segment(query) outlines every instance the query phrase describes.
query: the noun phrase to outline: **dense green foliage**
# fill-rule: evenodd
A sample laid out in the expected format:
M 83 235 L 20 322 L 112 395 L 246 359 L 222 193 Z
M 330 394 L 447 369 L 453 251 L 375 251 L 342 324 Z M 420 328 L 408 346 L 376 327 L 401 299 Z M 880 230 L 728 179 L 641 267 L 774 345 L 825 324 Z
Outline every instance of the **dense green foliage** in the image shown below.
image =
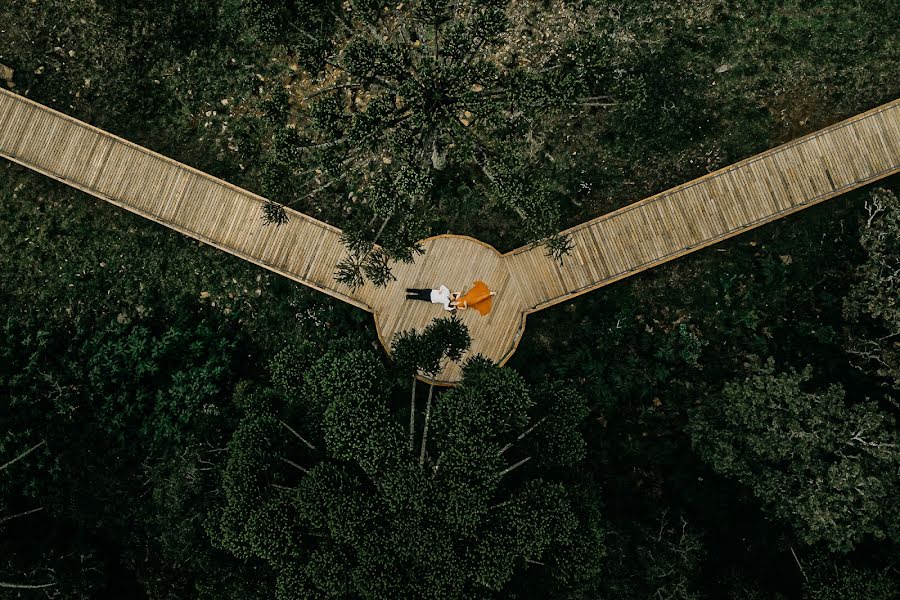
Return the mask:
M 879 570 L 863 568 L 852 565 L 833 565 L 826 557 L 816 556 L 808 567 L 809 576 L 804 585 L 805 598 L 809 600 L 887 600 L 898 597 L 900 590 L 897 580 L 884 572 Z
M 900 201 L 892 190 L 875 189 L 865 206 L 868 213 L 860 241 L 867 254 L 867 259 L 858 269 L 856 283 L 845 300 L 845 314 L 854 324 L 858 332 L 853 336 L 851 352 L 858 357 L 863 367 L 874 368 L 878 374 L 889 379 L 896 389 L 900 389 L 900 296 Z
M 42 588 L 0 587 L 0 598 L 161 598 L 427 597 L 886 600 L 899 592 L 897 529 L 898 267 L 900 224 L 896 177 L 881 190 L 863 190 L 531 317 L 519 351 L 503 370 L 473 359 L 463 386 L 447 391 L 414 382 L 412 371 L 466 358 L 467 333 L 450 319 L 396 339 L 396 362 L 371 347 L 376 337 L 368 316 L 14 166 L 1 164 L 0 177 L 0 584 Z M 525 1 L 379 3 L 293 0 L 45 0 L 0 3 L 0 84 L 272 198 L 270 221 L 284 203 L 344 227 L 355 256 L 344 268 L 378 279 L 424 235 L 452 230 L 510 248 L 721 166 L 900 95 L 899 4 L 880 0 Z
M 842 386 L 835 384 L 822 391 L 805 392 L 813 372 L 810 366 L 802 372 L 775 373 L 772 359 L 744 382 L 726 384 L 721 396 L 704 405 L 692 419 L 688 431 L 699 454 L 719 473 L 734 478 L 751 488 L 764 507 L 794 526 L 795 535 L 806 544 L 825 543 L 839 551 L 848 551 L 869 537 L 900 541 L 900 516 L 890 509 L 891 499 L 900 496 L 900 437 L 894 419 L 872 402 L 859 402 L 849 405 Z
M 521 434 L 530 429 L 528 411 L 534 404 L 519 375 L 478 360 L 467 367 L 463 384 L 437 398 L 425 463 L 407 447 L 402 424 L 391 415 L 383 366 L 371 351 L 335 349 L 308 365 L 302 386 L 246 391 L 240 401 L 246 410 L 231 440 L 222 480 L 223 506 L 211 536 L 241 559 L 262 558 L 277 574 L 276 597 L 284 599 L 315 597 L 406 598 L 486 597 L 509 587 L 515 574 L 533 564 L 566 585 L 584 582 L 597 572 L 602 549 L 602 527 L 595 509 L 582 508 L 579 490 L 539 466 L 551 453 Z M 537 439 L 551 439 L 554 446 L 576 446 L 562 452 L 567 467 L 576 467 L 585 455 L 575 428 L 585 415 L 574 401 L 567 422 L 535 427 L 530 433 Z M 572 552 L 595 557 L 590 561 L 570 565 L 567 559 Z
M 512 32 L 508 0 L 454 2 L 419 0 L 385 7 L 364 1 L 343 3 L 297 3 L 294 18 L 305 26 L 279 28 L 297 48 L 296 61 L 312 75 L 316 88 L 299 100 L 299 111 L 292 110 L 289 96 L 281 90 L 273 95 L 269 107 L 278 128 L 273 135 L 273 150 L 264 170 L 266 186 L 280 197 L 296 195 L 297 190 L 325 190 L 344 209 L 343 227 L 350 256 L 340 264 L 340 278 L 352 286 L 362 285 L 364 274 L 377 284 L 387 280 L 386 260 L 410 261 L 419 250 L 418 242 L 429 235 L 435 208 L 442 200 L 440 188 L 451 182 L 467 181 L 486 204 L 502 208 L 521 220 L 523 236 L 530 241 L 548 240 L 553 248 L 567 247 L 556 234 L 560 221 L 559 202 L 553 199 L 552 156 L 540 150 L 549 127 L 589 95 L 589 80 L 599 63 L 570 49 L 525 64 L 504 53 Z M 270 18 L 260 18 L 257 25 L 268 30 Z M 276 20 L 277 13 L 268 8 L 267 15 Z

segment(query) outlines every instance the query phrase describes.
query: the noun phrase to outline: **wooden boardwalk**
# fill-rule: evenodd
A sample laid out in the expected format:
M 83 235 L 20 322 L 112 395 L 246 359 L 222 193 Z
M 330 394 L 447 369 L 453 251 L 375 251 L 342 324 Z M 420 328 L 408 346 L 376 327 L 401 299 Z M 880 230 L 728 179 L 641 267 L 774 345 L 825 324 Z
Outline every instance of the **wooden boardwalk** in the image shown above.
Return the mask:
M 730 237 L 900 171 L 900 99 L 889 103 L 679 186 L 566 230 L 573 237 L 574 249 L 561 268 L 549 263 L 540 249 L 520 248 L 508 253 L 509 269 L 519 283 L 529 313 L 545 308 Z
M 409 265 L 394 265 L 396 281 L 379 290 L 368 284 L 354 292 L 334 279 L 335 264 L 346 254 L 340 242 L 340 229 L 289 209 L 290 222 L 280 227 L 264 226 L 260 217 L 263 198 L 10 92 L 0 89 L 0 155 L 109 202 L 373 313 L 379 337 L 387 348 L 394 333 L 404 329 L 425 327 L 433 318 L 446 314 L 438 305 L 403 300 L 405 287 L 429 287 L 442 283 L 460 291 L 479 278 L 498 293 L 492 313 L 484 318 L 471 310 L 459 313 L 474 339 L 470 353 L 481 353 L 501 364 L 511 356 L 521 338 L 527 314 L 597 288 L 871 182 L 900 170 L 900 99 L 568 230 L 576 245 L 562 267 L 545 257 L 542 249 L 524 247 L 502 255 L 484 243 L 462 236 L 437 236 L 424 241 L 425 254 Z M 450 364 L 435 382 L 449 385 L 459 380 L 459 367 Z

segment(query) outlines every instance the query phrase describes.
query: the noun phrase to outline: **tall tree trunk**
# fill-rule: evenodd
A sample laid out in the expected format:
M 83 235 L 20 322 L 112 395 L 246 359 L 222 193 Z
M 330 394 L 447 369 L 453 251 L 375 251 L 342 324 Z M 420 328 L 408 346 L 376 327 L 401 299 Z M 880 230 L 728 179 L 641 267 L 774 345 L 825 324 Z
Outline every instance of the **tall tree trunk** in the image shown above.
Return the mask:
M 433 394 L 434 384 L 432 383 L 429 388 L 429 392 L 426 405 L 425 419 L 424 423 L 422 439 L 419 462 L 420 466 L 424 465 L 425 456 L 430 416 L 430 412 Z
M 409 451 L 414 453 L 414 442 L 415 420 L 416 390 L 417 381 L 415 375 L 413 375 L 412 380 L 411 405 L 410 412 L 409 435 Z

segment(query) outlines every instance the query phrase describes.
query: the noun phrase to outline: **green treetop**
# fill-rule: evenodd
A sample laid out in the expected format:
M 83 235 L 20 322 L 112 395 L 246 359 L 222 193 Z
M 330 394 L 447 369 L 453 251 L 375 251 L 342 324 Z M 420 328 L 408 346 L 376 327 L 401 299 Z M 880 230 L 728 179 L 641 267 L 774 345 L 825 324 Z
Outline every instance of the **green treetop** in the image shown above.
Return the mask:
M 720 397 L 708 400 L 694 413 L 689 429 L 696 450 L 716 471 L 749 487 L 767 511 L 791 524 L 797 538 L 808 544 L 825 542 L 835 551 L 848 551 L 867 538 L 900 540 L 900 518 L 894 508 L 894 501 L 900 493 L 900 438 L 892 418 L 871 401 L 850 402 L 841 387 L 835 384 L 822 391 L 807 391 L 812 374 L 809 366 L 802 372 L 775 373 L 772 359 L 746 380 L 727 384 Z
M 900 597 L 900 585 L 889 573 L 890 569 L 881 569 L 867 568 L 843 562 L 822 554 L 817 554 L 804 565 L 804 573 L 808 575 L 804 580 L 803 593 L 803 600 L 889 600 Z
M 857 270 L 857 280 L 845 302 L 845 315 L 856 324 L 850 352 L 859 359 L 861 367 L 888 378 L 896 388 L 900 388 L 900 200 L 893 191 L 882 189 L 874 189 L 866 203 L 867 214 L 860 241 L 868 255 L 866 260 Z
M 583 458 L 583 442 L 574 430 L 583 416 L 583 400 L 568 402 L 545 419 L 531 416 L 537 411 L 529 389 L 514 371 L 497 368 L 482 359 L 469 362 L 461 386 L 437 395 L 423 461 L 419 446 L 410 451 L 403 421 L 390 407 L 394 381 L 371 351 L 336 349 L 300 368 L 306 372 L 302 386 L 289 388 L 297 395 L 284 397 L 283 390 L 249 393 L 243 403 L 246 413 L 231 441 L 222 486 L 223 506 L 213 520 L 212 534 L 221 546 L 244 559 L 261 558 L 278 574 L 278 598 L 425 598 L 502 597 L 520 573 L 537 572 L 557 585 L 573 585 L 595 575 L 602 550 L 602 531 L 596 508 L 585 509 L 582 490 L 556 478 L 540 468 L 543 440 L 556 435 L 550 456 L 570 469 Z M 570 419 L 556 412 L 571 409 Z M 564 424 L 573 431 L 557 432 Z M 538 390 L 538 401 L 548 399 Z
M 417 242 L 428 235 L 441 188 L 463 182 L 476 188 L 473 197 L 501 208 L 519 220 L 526 240 L 546 242 L 559 259 L 571 246 L 557 234 L 561 212 L 555 199 L 550 168 L 554 159 L 542 146 L 539 135 L 544 122 L 585 97 L 584 66 L 572 52 L 545 56 L 540 64 L 523 64 L 508 55 L 508 0 L 463 1 L 423 0 L 386 6 L 361 0 L 345 3 L 297 3 L 291 40 L 296 44 L 299 63 L 315 77 L 317 89 L 300 100 L 297 114 L 288 109 L 289 96 L 278 90 L 272 100 L 274 120 L 282 127 L 274 136 L 274 152 L 267 171 L 272 190 L 286 193 L 291 181 L 300 197 L 327 191 L 343 207 L 345 239 L 350 254 L 337 271 L 340 278 L 352 286 L 361 285 L 366 276 L 378 285 L 390 280 L 389 260 L 409 261 L 420 249 Z M 276 206 L 266 211 L 267 222 L 282 222 Z

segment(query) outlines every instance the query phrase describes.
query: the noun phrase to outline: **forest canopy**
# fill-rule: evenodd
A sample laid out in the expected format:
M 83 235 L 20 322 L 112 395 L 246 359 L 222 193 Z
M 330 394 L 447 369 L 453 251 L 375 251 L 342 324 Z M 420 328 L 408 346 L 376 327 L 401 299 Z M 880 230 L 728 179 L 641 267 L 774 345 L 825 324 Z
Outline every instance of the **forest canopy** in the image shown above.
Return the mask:
M 452 390 L 426 385 L 412 376 L 464 358 L 469 333 L 453 318 L 393 339 L 394 361 L 381 351 L 368 315 L 3 160 L 0 182 L 0 598 L 459 598 L 892 600 L 900 595 L 897 422 L 900 417 L 900 206 L 896 176 L 533 316 L 515 357 L 501 369 L 478 357 L 465 361 L 465 381 Z M 346 229 L 347 278 L 386 279 L 392 262 L 413 257 L 420 238 L 449 231 L 475 236 L 503 250 L 538 241 L 565 261 L 567 243 L 553 233 L 900 96 L 899 4 L 885 1 L 738 0 L 401 2 L 274 0 L 13 0 L 0 4 L 0 85 L 274 200 L 265 216 L 274 227 L 287 205 Z

